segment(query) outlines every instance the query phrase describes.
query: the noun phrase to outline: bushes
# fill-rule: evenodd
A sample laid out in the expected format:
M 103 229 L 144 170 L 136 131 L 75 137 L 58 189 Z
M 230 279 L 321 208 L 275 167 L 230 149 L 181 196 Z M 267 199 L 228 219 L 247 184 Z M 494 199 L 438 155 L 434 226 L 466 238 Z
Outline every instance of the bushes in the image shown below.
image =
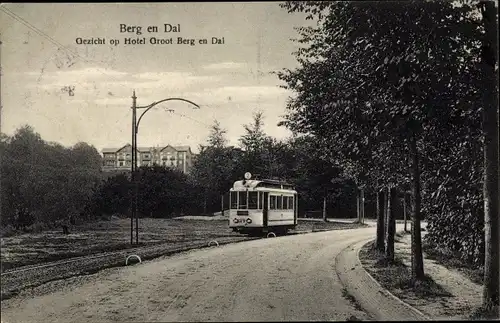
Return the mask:
M 454 213 L 446 213 L 434 215 L 429 218 L 427 228 L 428 232 L 425 239 L 429 246 L 434 248 L 443 253 L 454 256 L 469 264 L 479 267 L 484 264 L 484 235 L 483 230 L 484 224 L 482 214 L 477 214 L 456 212 Z
M 202 202 L 200 191 L 190 180 L 188 176 L 179 171 L 165 167 L 159 166 L 139 168 L 137 175 L 138 211 L 140 217 L 146 217 L 165 218 L 172 217 L 181 213 L 187 213 L 199 210 Z M 100 218 L 106 215 L 115 214 L 130 214 L 130 202 L 134 201 L 135 193 L 135 186 L 126 175 L 121 174 L 108 178 L 96 191 L 93 198 L 92 212 L 95 216 Z
M 481 267 L 484 263 L 484 209 L 480 187 L 480 172 L 476 171 L 473 181 L 464 181 L 464 178 L 457 173 L 454 178 L 443 191 L 439 199 L 427 197 L 428 204 L 434 204 L 427 207 L 428 219 L 427 233 L 424 239 L 430 244 L 436 247 L 438 251 L 447 254 L 452 255 L 462 261 L 475 267 Z M 469 177 L 472 172 L 468 172 Z
M 3 237 L 7 237 L 15 235 L 19 233 L 20 232 L 16 229 L 15 229 L 13 225 L 7 224 L 9 225 L 1 226 L 0 229 L 0 236 Z
M 42 222 L 37 222 L 33 224 L 25 227 L 23 230 L 23 232 L 28 233 L 39 233 L 43 231 L 45 231 L 51 228 L 53 228 L 53 226 L 51 226 Z
M 80 216 L 92 198 L 93 190 L 100 177 L 101 157 L 95 148 L 84 143 L 77 144 L 73 147 L 66 148 L 56 143 L 45 142 L 30 126 L 23 126 L 11 137 L 2 134 L 0 145 L 2 184 L 2 189 L 0 193 L 2 201 L 2 226 L 11 225 L 19 229 L 24 229 L 30 231 L 40 231 L 45 226 L 53 225 L 57 221 L 69 221 Z
M 72 147 L 67 148 L 55 143 L 45 142 L 30 126 L 23 126 L 11 137 L 2 134 L 0 138 L 0 149 L 2 181 L 0 196 L 2 203 L 1 227 L 9 228 L 2 231 L 2 235 L 14 234 L 18 232 L 37 232 L 54 227 L 61 223 L 71 225 L 100 218 L 106 215 L 117 214 L 129 214 L 134 191 L 133 186 L 127 175 L 120 174 L 103 181 L 104 175 L 101 170 L 101 157 L 95 148 L 85 143 L 79 143 Z M 139 169 L 138 200 L 139 213 L 145 216 L 168 217 L 184 212 L 190 212 L 200 208 L 201 203 L 200 191 L 185 174 L 178 171 L 155 166 L 149 168 Z
M 423 195 L 423 199 L 425 210 L 428 216 L 428 232 L 425 238 L 429 243 L 436 246 L 438 251 L 454 257 L 465 263 L 478 268 L 484 264 L 484 208 L 482 192 L 483 170 L 482 158 L 483 154 L 481 129 L 480 125 L 481 115 L 478 110 L 471 107 L 466 126 L 460 124 L 455 131 L 455 140 L 447 142 L 441 147 L 435 147 L 426 153 L 426 158 L 430 161 L 426 165 L 426 183 L 427 188 Z

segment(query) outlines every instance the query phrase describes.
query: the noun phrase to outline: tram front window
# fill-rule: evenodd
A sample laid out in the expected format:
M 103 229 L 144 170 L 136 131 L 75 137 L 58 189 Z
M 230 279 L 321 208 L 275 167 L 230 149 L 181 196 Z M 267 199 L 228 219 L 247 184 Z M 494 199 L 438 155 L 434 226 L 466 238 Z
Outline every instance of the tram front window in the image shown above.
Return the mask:
M 231 209 L 237 209 L 238 207 L 238 192 L 236 192 L 232 191 L 230 196 L 231 202 Z
M 238 192 L 239 197 L 238 202 L 238 209 L 247 209 L 248 206 L 247 201 L 247 192 L 245 191 L 242 191 Z

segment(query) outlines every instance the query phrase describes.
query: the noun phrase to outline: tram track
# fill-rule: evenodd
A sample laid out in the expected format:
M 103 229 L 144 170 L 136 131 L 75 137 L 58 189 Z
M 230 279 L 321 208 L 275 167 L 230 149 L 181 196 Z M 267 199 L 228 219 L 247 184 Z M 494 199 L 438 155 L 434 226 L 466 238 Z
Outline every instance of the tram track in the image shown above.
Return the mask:
M 139 255 L 142 261 L 170 255 L 191 250 L 214 247 L 214 243 L 210 246 L 211 242 L 216 241 L 219 246 L 231 243 L 235 243 L 266 238 L 266 236 L 259 236 L 255 237 L 245 236 L 239 237 L 224 237 L 208 240 L 197 240 L 189 242 L 167 243 L 125 249 L 117 251 L 82 256 L 45 263 L 28 265 L 3 271 L 0 275 L 1 279 L 1 294 L 0 298 L 2 301 L 12 297 L 27 289 L 37 287 L 50 282 L 56 281 L 78 276 L 90 275 L 107 268 L 125 266 L 125 260 L 128 255 Z M 318 231 L 314 230 L 303 230 L 291 232 L 287 235 L 304 234 Z
M 96 254 L 73 257 L 45 263 L 41 264 L 35 264 L 25 265 L 20 267 L 7 269 L 0 273 L 1 278 L 2 277 L 27 271 L 58 266 L 66 264 L 69 264 L 81 261 L 97 259 L 105 257 L 111 257 L 119 255 L 121 256 L 135 254 L 139 254 L 146 249 L 147 250 L 157 247 L 167 246 L 172 246 L 171 242 L 161 244 L 152 245 L 135 248 L 129 248 L 111 252 L 104 252 Z M 210 242 L 217 242 L 217 246 L 229 243 L 248 241 L 258 239 L 267 238 L 264 236 L 251 237 L 243 236 L 241 237 L 232 237 L 228 239 L 210 240 L 206 246 L 202 243 L 191 244 L 179 243 L 182 247 L 173 248 L 172 250 L 165 250 L 168 254 L 186 251 L 193 249 L 199 249 L 205 247 L 209 247 Z M 309 233 L 309 231 L 296 231 L 298 232 L 289 233 L 288 235 Z
M 198 240 L 187 243 L 185 242 L 173 244 L 169 243 L 126 249 L 118 251 L 83 256 L 46 263 L 33 265 L 28 265 L 7 270 L 1 273 L 1 300 L 5 300 L 16 295 L 24 289 L 36 287 L 49 282 L 65 279 L 72 277 L 92 274 L 106 268 L 114 267 L 125 266 L 125 260 L 127 255 L 138 254 L 143 261 L 196 249 L 208 248 L 210 240 Z M 220 238 L 215 240 L 220 245 L 260 239 L 261 237 L 243 237 L 238 237 Z

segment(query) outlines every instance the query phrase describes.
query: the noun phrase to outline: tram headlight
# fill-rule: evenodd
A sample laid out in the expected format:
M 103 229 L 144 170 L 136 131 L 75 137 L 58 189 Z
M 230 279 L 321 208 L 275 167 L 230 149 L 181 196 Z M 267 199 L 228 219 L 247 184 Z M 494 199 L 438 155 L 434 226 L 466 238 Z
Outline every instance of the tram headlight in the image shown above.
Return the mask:
M 249 218 L 247 218 L 246 221 L 247 224 L 251 224 L 252 222 L 253 221 Z

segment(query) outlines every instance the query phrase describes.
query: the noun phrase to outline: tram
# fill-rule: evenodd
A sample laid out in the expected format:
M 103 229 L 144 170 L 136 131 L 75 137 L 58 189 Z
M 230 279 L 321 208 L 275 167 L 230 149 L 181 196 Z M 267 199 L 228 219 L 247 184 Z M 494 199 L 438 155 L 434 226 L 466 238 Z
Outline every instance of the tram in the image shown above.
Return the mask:
M 244 177 L 245 179 L 234 182 L 233 186 L 230 191 L 229 227 L 235 231 L 243 234 L 258 235 L 269 232 L 273 232 L 276 234 L 286 234 L 290 229 L 294 229 L 297 224 L 298 201 L 297 194 L 293 186 L 282 181 L 265 179 L 259 180 L 255 179 L 251 179 L 252 175 L 247 172 Z

